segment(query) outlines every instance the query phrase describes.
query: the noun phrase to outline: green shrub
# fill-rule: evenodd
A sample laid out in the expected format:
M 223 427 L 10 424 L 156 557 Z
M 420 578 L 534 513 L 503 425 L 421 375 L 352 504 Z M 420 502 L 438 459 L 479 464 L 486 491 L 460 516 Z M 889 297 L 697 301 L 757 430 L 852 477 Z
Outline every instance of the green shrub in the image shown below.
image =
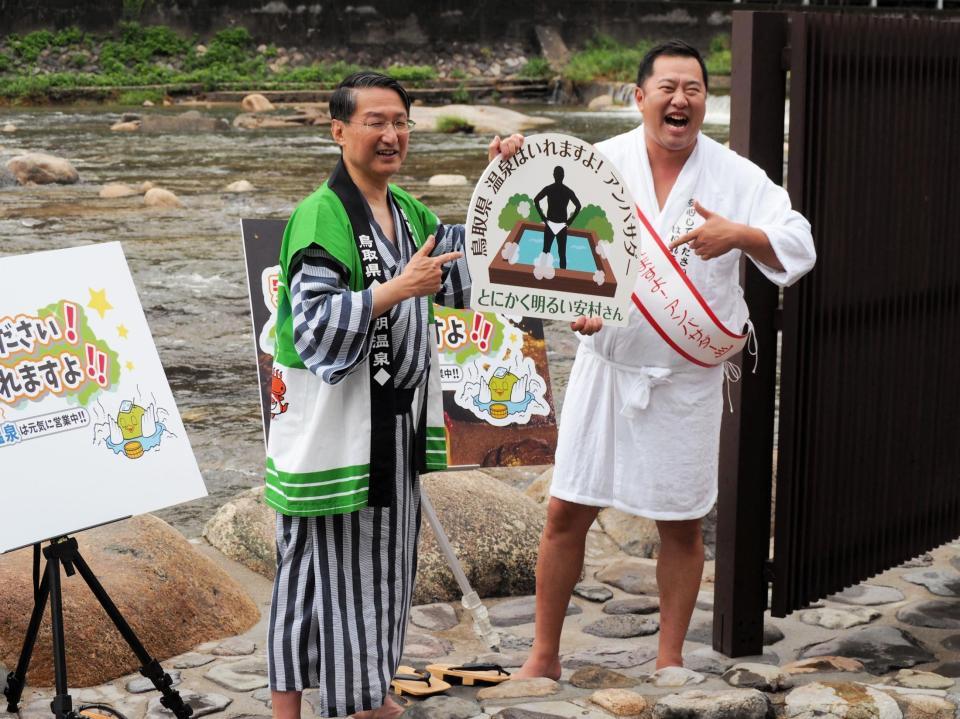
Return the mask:
M 50 41 L 53 46 L 62 48 L 82 45 L 86 43 L 87 37 L 85 33 L 75 26 L 72 26 L 56 33 Z
M 518 73 L 522 77 L 534 79 L 548 78 L 553 75 L 553 71 L 547 59 L 542 57 L 536 57 L 527 61 Z
M 5 54 L 0 53 L 0 73 L 4 73 L 11 69 L 13 64 L 11 58 Z
M 129 90 L 119 94 L 117 98 L 117 104 L 124 105 L 141 106 L 145 101 L 149 101 L 159 105 L 163 100 L 163 93 L 156 90 Z
M 29 34 L 21 39 L 11 36 L 8 39 L 8 45 L 23 59 L 32 63 L 36 61 L 42 51 L 50 46 L 53 40 L 54 36 L 50 31 L 45 30 L 41 30 Z
M 82 53 L 71 53 L 65 60 L 66 64 L 75 68 L 81 68 L 85 66 L 90 58 Z
M 460 117 L 452 116 L 440 116 L 437 121 L 437 131 L 441 133 L 446 133 L 450 134 L 457 133 L 472 134 L 475 130 L 475 126 Z
M 642 40 L 632 47 L 622 45 L 608 36 L 598 35 L 582 50 L 572 55 L 562 74 L 565 78 L 578 83 L 583 83 L 595 80 L 607 80 L 624 82 L 635 79 L 640 60 L 653 44 L 649 41 Z
M 709 53 L 705 60 L 708 73 L 726 75 L 731 73 L 731 59 L 730 36 L 727 34 L 719 34 L 712 38 L 710 44 Z
M 437 78 L 437 72 L 435 68 L 431 66 L 414 66 L 394 65 L 385 69 L 384 73 L 392 77 L 401 82 L 417 82 L 430 81 Z
M 451 98 L 454 103 L 461 104 L 471 104 L 471 97 L 470 93 L 465 87 L 464 83 L 462 83 L 452 92 Z
M 461 80 L 466 79 L 467 73 L 461 68 L 456 68 L 449 73 L 449 77 L 452 79 L 457 79 Z

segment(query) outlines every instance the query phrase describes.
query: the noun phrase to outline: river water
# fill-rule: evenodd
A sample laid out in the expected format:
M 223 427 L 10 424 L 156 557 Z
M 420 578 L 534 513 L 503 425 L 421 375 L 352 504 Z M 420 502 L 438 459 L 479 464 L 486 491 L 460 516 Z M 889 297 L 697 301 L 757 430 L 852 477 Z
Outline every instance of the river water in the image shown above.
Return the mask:
M 123 109 L 98 105 L 51 109 L 0 108 L 0 126 L 11 121 L 19 131 L 0 135 L 0 160 L 23 151 L 41 151 L 70 159 L 82 178 L 77 185 L 7 188 L 0 190 L 0 256 L 121 240 L 151 330 L 208 489 L 209 497 L 156 513 L 191 538 L 200 534 L 203 524 L 227 499 L 262 482 L 264 451 L 240 228 L 240 218 L 286 218 L 298 202 L 322 182 L 340 155 L 326 128 L 161 135 L 110 132 Z M 430 188 L 428 178 L 439 173 L 464 174 L 473 183 L 485 166 L 488 136 L 414 133 L 406 163 L 395 181 L 420 197 L 446 222 L 464 222 L 472 187 Z M 517 106 L 519 111 L 550 117 L 557 124 L 544 130 L 563 132 L 594 142 L 635 127 L 640 117 L 634 108 L 599 113 L 539 106 Z M 176 193 L 184 204 L 182 209 L 145 209 L 140 197 L 105 200 L 97 196 L 102 184 L 109 182 L 139 183 L 149 180 Z M 557 403 L 561 402 L 576 341 L 563 323 L 548 323 L 548 346 Z M 728 98 L 709 101 L 706 130 L 714 139 L 728 139 Z M 222 187 L 241 178 L 250 181 L 259 191 L 240 195 L 222 193 Z M 232 121 L 239 108 L 217 107 L 204 112 Z

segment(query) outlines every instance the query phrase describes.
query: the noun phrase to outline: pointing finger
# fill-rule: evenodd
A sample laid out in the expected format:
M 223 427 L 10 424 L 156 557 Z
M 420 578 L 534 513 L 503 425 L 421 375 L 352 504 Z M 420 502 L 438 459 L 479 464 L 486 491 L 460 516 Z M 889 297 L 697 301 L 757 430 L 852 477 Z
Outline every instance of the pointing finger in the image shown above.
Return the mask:
M 695 200 L 694 203 L 694 208 L 696 212 L 706 219 L 708 219 L 713 216 L 714 213 L 705 209 L 699 202 Z
M 696 228 L 678 238 L 671 243 L 668 249 L 672 250 L 693 240 L 696 238 L 701 228 Z
M 415 254 L 420 255 L 429 255 L 435 247 L 435 236 L 431 234 L 423 244 L 417 251 Z
M 442 265 L 448 262 L 456 260 L 462 257 L 464 255 L 460 252 L 449 252 L 434 258 L 436 265 Z

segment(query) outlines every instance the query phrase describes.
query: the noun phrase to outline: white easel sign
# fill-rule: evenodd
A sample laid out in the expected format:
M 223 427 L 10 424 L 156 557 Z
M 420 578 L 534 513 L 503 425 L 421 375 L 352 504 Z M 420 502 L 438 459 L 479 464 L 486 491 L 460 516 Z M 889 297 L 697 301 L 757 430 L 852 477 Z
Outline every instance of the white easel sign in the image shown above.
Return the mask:
M 0 461 L 3 467 L 3 518 L 0 522 L 0 552 L 119 519 L 205 496 L 206 491 L 119 243 L 112 243 L 0 258 L 0 272 L 5 280 L 0 287 Z

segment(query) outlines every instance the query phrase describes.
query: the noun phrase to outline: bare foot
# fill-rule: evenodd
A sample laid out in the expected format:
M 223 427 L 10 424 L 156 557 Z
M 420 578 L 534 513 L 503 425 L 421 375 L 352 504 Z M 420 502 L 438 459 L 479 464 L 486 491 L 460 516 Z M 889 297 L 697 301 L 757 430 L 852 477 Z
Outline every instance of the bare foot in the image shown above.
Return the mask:
M 358 712 L 350 716 L 354 719 L 396 719 L 403 713 L 404 708 L 394 701 L 391 697 L 387 696 L 384 700 L 383 705 L 375 709 Z
M 531 655 L 521 668 L 511 674 L 511 679 L 522 679 L 544 677 L 559 681 L 562 670 L 559 657 L 555 656 L 549 659 L 539 659 Z

